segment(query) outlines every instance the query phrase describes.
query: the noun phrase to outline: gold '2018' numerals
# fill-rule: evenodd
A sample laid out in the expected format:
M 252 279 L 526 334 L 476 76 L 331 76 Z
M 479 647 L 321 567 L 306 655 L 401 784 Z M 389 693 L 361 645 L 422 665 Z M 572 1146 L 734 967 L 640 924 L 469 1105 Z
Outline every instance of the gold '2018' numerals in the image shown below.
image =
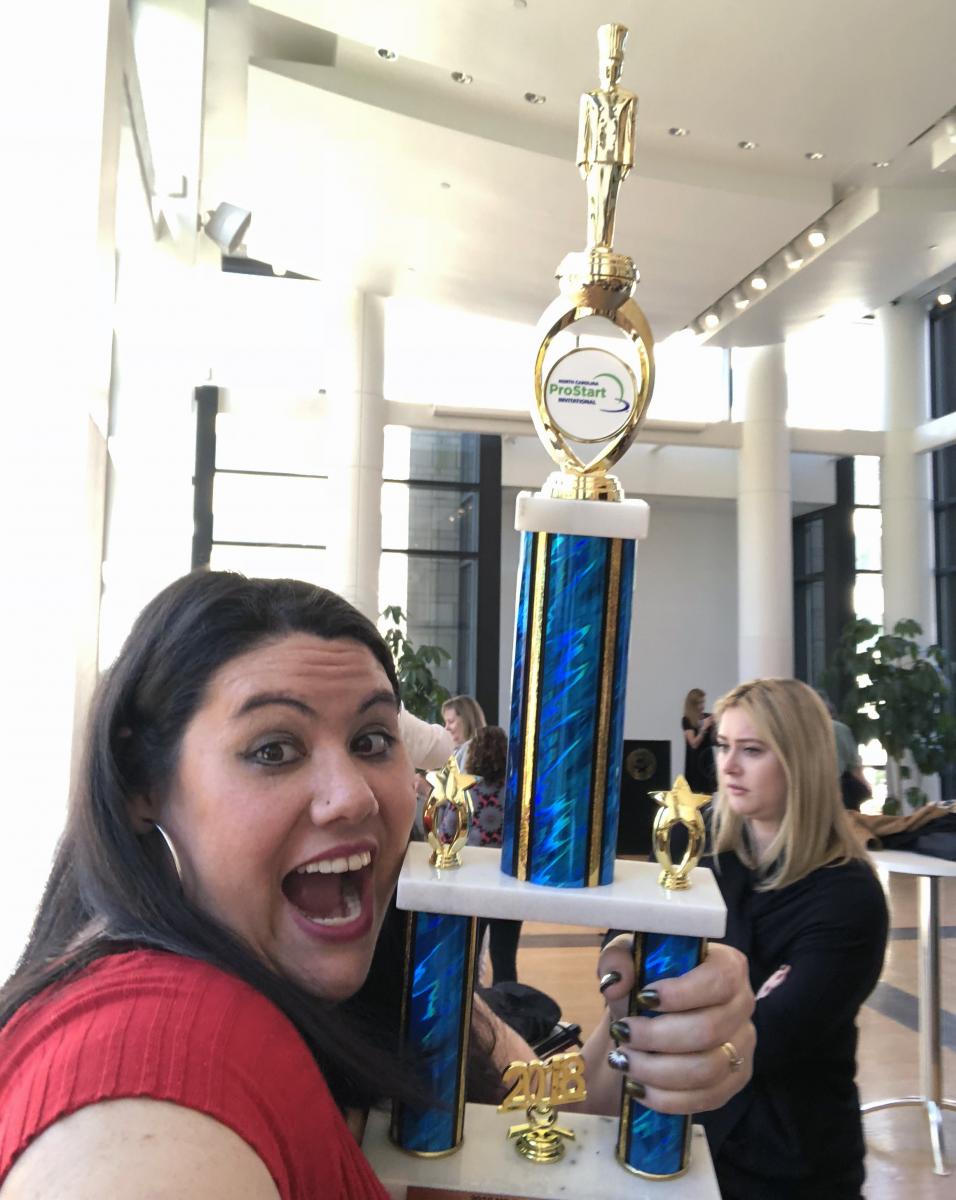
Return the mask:
M 525 1108 L 538 1103 L 547 1102 L 556 1105 L 580 1102 L 587 1098 L 583 1057 L 577 1052 L 556 1055 L 546 1060 L 518 1061 L 511 1063 L 502 1073 L 502 1082 L 511 1089 L 498 1108 L 498 1112 Z

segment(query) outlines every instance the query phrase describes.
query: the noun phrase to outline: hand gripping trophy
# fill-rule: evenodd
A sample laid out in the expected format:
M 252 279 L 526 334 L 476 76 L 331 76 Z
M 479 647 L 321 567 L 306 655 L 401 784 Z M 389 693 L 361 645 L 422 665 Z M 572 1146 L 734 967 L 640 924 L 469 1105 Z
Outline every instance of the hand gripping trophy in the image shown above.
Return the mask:
M 621 25 L 603 25 L 598 30 L 600 75 L 605 87 L 581 96 L 577 157 L 577 164 L 587 187 L 588 210 L 588 250 L 612 248 L 618 191 L 634 162 L 635 127 L 638 99 L 636 95 L 618 86 L 628 31 Z

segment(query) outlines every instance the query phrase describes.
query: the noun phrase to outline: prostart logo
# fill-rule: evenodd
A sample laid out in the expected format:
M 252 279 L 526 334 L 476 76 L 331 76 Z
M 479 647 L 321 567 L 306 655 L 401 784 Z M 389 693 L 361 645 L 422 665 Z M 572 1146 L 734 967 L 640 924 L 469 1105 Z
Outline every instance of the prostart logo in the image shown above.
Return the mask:
M 623 382 L 619 377 L 609 372 L 602 372 L 588 379 L 559 378 L 548 382 L 548 400 L 561 405 L 581 405 L 593 407 L 602 412 L 611 414 L 626 413 L 630 406 L 626 400 Z M 597 383 L 603 379 L 606 383 Z
M 615 355 L 600 347 L 578 347 L 556 361 L 551 367 L 542 383 L 542 401 L 553 426 L 562 436 L 587 443 L 596 443 L 616 436 L 632 419 L 636 402 L 636 382 L 626 363 Z

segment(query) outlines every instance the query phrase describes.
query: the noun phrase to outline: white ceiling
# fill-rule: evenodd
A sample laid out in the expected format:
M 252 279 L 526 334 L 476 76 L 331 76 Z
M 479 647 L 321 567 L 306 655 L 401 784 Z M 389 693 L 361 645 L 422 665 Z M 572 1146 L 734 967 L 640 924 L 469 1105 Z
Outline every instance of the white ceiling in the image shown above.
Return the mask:
M 634 257 L 643 277 L 637 293 L 658 339 L 684 326 L 850 191 L 879 188 L 876 223 L 830 249 L 717 334 L 725 344 L 771 339 L 839 302 L 871 308 L 946 275 L 956 261 L 956 175 L 933 170 L 931 129 L 956 105 L 956 0 L 640 0 L 526 0 L 335 0 L 267 0 L 250 13 L 247 108 L 248 206 L 255 210 L 249 252 L 292 269 L 387 295 L 407 295 L 532 324 L 555 293 L 553 270 L 565 253 L 584 244 L 584 190 L 574 166 L 578 96 L 597 84 L 596 26 L 617 19 L 631 28 L 622 84 L 640 95 L 637 167 L 622 188 L 616 248 Z M 451 82 L 455 69 L 475 77 L 470 87 Z M 526 90 L 547 96 L 542 106 L 525 103 Z M 398 52 L 392 63 L 375 55 L 379 46 Z M 675 124 L 691 130 L 683 139 L 667 135 Z M 744 138 L 760 144 L 752 153 L 736 149 Z

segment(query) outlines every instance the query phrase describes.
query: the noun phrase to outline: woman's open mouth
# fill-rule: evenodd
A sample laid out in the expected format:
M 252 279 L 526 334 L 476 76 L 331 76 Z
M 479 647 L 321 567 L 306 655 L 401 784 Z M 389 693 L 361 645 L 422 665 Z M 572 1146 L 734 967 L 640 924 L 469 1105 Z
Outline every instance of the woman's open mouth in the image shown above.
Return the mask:
M 282 893 L 296 911 L 317 932 L 360 934 L 370 918 L 371 876 L 372 852 L 367 849 L 315 860 L 304 864 L 287 873 L 282 882 Z

